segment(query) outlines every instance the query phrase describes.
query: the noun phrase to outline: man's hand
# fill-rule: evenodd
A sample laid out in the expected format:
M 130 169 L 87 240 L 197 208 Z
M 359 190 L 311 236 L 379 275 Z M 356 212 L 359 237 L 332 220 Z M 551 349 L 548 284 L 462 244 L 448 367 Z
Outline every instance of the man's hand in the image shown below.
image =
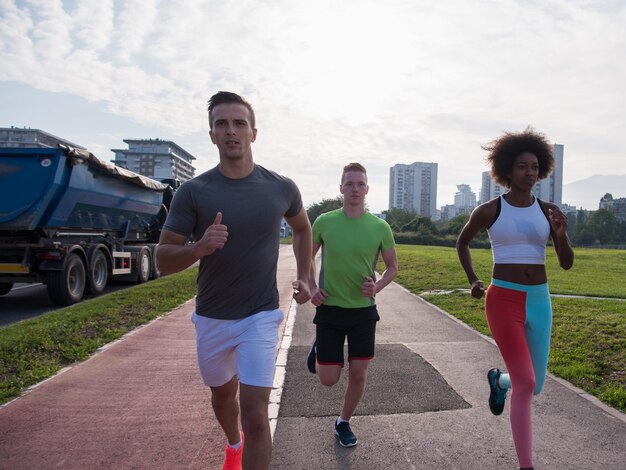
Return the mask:
M 376 284 L 373 278 L 369 276 L 365 276 L 364 278 L 365 280 L 362 286 L 362 290 L 363 296 L 367 298 L 371 298 L 375 296 L 376 292 Z
M 206 230 L 201 239 L 194 244 L 194 247 L 200 258 L 211 254 L 217 250 L 223 248 L 227 240 L 228 236 L 227 226 L 221 224 L 222 218 L 222 213 L 218 212 L 212 224 Z
M 292 282 L 293 291 L 293 297 L 298 304 L 303 304 L 309 300 L 310 300 L 311 296 L 306 282 L 299 279 Z
M 311 300 L 312 304 L 317 307 L 323 304 L 328 296 L 324 289 L 322 289 L 316 288 L 313 292 L 312 290 Z

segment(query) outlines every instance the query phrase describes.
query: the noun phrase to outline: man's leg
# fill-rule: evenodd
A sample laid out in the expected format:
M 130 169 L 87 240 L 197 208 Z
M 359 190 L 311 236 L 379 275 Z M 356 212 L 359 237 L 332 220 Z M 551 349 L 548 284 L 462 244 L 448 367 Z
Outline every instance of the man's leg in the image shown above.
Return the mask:
M 344 364 L 344 356 L 345 328 L 326 324 L 316 324 L 316 338 L 317 356 L 316 371 L 321 384 L 329 387 L 333 386 L 339 381 Z
M 260 387 L 241 384 L 240 389 L 241 422 L 246 441 L 243 456 L 243 469 L 269 469 L 272 449 L 272 444 L 268 413 L 269 400 L 271 387 Z
M 341 418 L 347 421 L 351 418 L 364 393 L 369 363 L 374 356 L 375 352 L 375 335 L 377 322 L 374 320 L 370 320 L 350 328 L 347 333 L 348 343 L 348 358 L 349 362 L 348 383 L 344 398 L 344 406 L 342 411 Z
M 243 453 L 243 468 L 248 470 L 253 469 L 265 470 L 269 469 L 271 457 L 272 445 L 268 414 L 269 399 L 274 379 L 276 351 L 279 339 L 278 329 L 285 316 L 279 309 L 271 311 L 257 313 L 243 320 L 241 324 L 242 328 L 238 337 L 239 343 L 236 350 L 240 384 L 239 393 L 242 429 L 245 437 L 245 443 Z
M 328 365 L 317 363 L 317 374 L 322 385 L 330 387 L 335 385 L 339 381 L 341 374 L 342 366 L 333 364 Z
M 364 393 L 367 375 L 367 372 L 370 361 L 368 360 L 351 360 L 349 365 L 348 384 L 344 398 L 344 405 L 342 410 L 341 417 L 346 421 L 350 420 Z
M 230 381 L 223 385 L 218 387 L 211 387 L 212 395 L 211 399 L 213 410 L 218 422 L 224 431 L 226 435 L 229 444 L 236 444 L 240 441 L 239 426 L 239 405 L 236 398 L 238 383 L 236 375 Z

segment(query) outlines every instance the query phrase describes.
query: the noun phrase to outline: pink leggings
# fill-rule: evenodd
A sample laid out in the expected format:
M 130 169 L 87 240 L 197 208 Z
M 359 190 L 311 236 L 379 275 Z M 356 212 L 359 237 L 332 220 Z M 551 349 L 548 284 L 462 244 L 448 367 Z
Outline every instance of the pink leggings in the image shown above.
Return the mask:
M 546 377 L 552 319 L 552 308 L 547 284 L 535 285 L 524 285 L 493 279 L 487 291 L 485 305 L 488 324 L 508 370 L 508 374 L 502 374 L 500 378 L 500 388 L 511 387 L 510 412 L 511 429 L 520 467 L 532 467 L 532 434 L 531 407 L 532 395 L 540 393 Z

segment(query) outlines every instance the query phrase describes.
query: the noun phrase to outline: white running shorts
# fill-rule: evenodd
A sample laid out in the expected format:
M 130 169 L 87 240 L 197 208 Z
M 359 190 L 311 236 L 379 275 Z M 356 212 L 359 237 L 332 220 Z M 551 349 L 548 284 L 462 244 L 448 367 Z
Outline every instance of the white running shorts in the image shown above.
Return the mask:
M 262 387 L 272 387 L 274 378 L 279 326 L 285 317 L 280 309 L 269 311 L 262 311 L 240 320 L 219 320 L 197 315 L 194 310 L 192 318 L 196 331 L 197 356 L 201 375 L 206 386 L 215 387 L 224 385 L 236 375 L 243 384 Z

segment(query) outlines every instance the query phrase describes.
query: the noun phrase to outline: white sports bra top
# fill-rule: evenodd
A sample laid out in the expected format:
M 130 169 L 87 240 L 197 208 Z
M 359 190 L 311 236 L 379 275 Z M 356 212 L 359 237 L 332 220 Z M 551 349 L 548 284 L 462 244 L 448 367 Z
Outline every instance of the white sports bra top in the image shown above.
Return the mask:
M 546 215 L 543 211 L 539 201 L 536 197 L 532 205 L 527 207 L 516 207 L 509 204 L 504 197 L 500 195 L 498 203 L 499 208 L 494 221 L 487 230 L 490 238 L 494 263 L 499 264 L 545 264 L 546 244 L 550 234 L 550 225 Z

